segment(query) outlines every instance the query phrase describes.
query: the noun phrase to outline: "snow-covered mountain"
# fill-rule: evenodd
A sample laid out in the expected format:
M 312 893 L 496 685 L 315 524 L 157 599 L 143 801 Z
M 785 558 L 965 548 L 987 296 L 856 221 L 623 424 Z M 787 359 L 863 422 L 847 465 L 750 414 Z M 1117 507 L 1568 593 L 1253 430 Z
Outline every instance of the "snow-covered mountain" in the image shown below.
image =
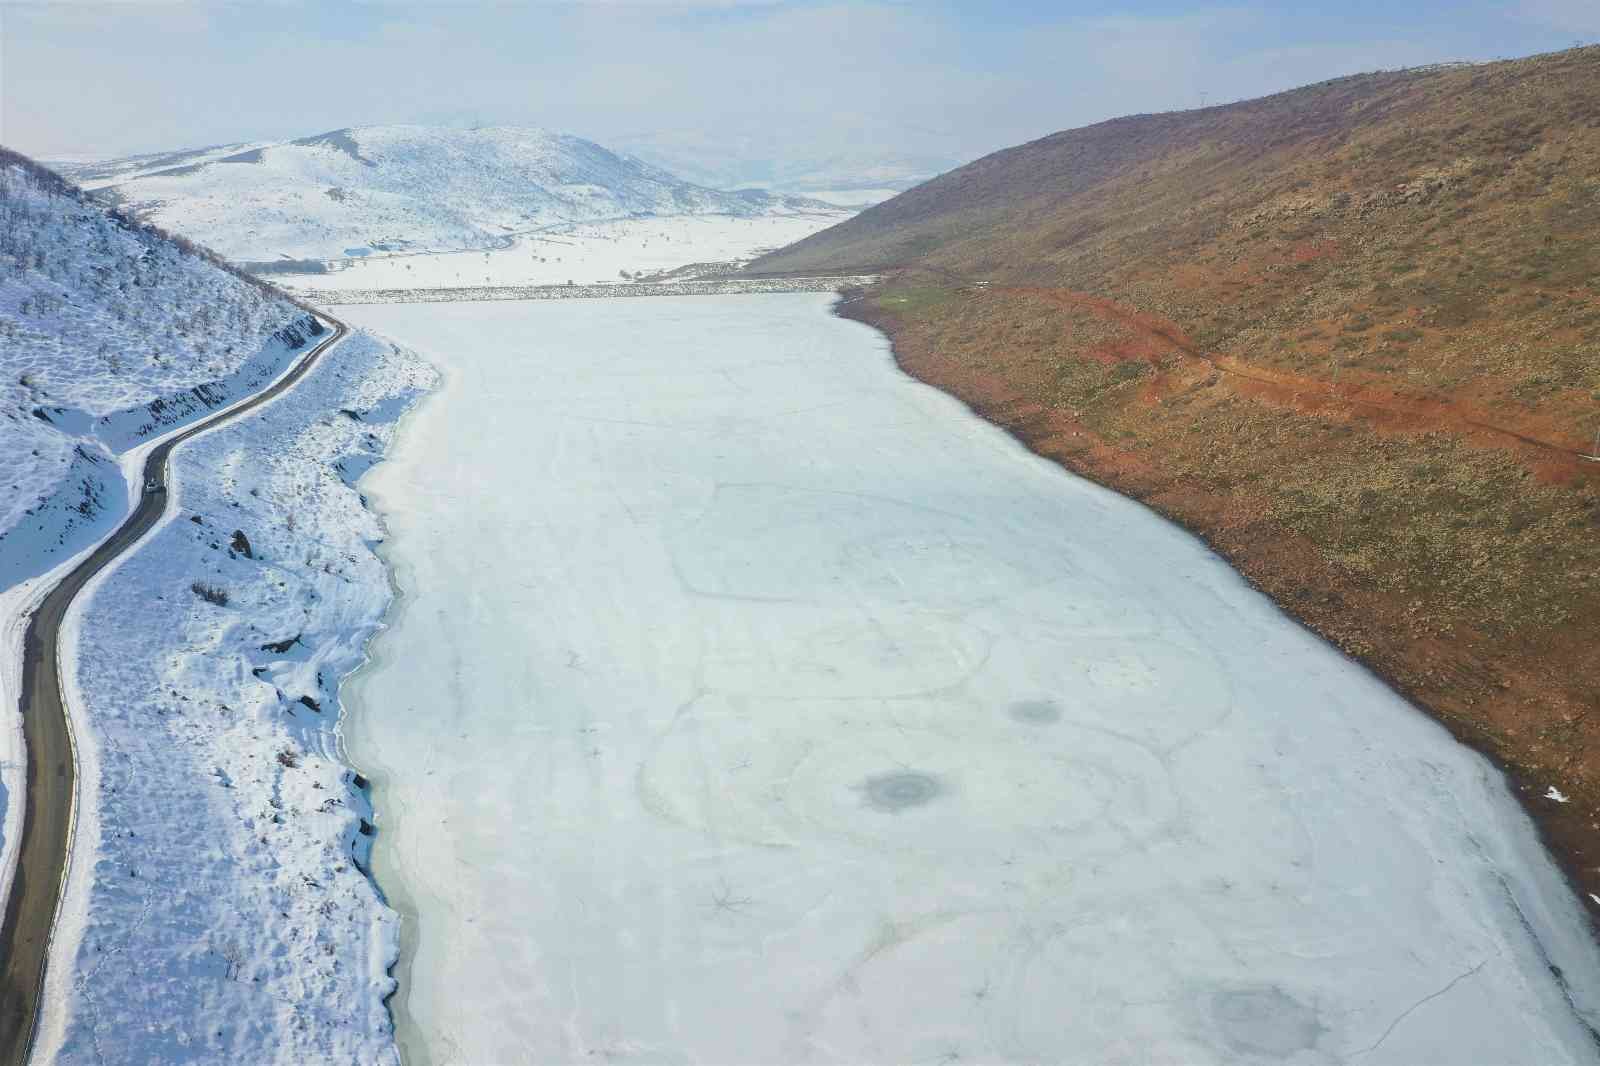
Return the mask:
M 202 242 L 234 261 L 321 260 L 400 252 L 428 252 L 504 248 L 516 235 L 555 226 L 608 219 L 693 215 L 758 216 L 819 210 L 817 202 L 758 191 L 727 192 L 689 183 L 662 169 L 574 136 L 512 126 L 463 130 L 416 126 L 348 128 L 288 142 L 148 156 L 72 168 L 68 171 L 134 215 Z

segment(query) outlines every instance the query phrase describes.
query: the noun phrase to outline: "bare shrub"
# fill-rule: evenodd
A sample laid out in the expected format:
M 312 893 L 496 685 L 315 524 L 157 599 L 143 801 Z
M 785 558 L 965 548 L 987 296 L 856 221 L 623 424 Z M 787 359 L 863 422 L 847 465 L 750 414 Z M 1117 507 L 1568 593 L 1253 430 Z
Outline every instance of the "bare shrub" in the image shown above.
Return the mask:
M 190 587 L 192 592 L 201 599 L 214 605 L 224 607 L 229 604 L 229 596 L 226 590 L 218 586 L 196 581 Z

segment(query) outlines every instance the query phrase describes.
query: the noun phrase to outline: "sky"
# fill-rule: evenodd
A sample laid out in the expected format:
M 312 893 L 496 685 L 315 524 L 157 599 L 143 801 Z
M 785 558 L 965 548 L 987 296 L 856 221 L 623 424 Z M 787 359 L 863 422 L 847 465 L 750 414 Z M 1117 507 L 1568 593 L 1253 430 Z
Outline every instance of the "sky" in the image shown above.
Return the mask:
M 1512 57 L 1600 41 L 1600 0 L 1514 0 L 1508 3 L 1366 0 L 1319 4 L 1136 2 L 811 2 L 780 0 L 533 0 L 529 2 L 345 0 L 112 0 L 0 0 L 0 143 L 40 158 L 90 159 L 211 144 L 298 137 L 346 126 L 389 123 L 534 125 L 575 134 L 659 160 L 670 159 L 736 183 L 762 171 L 940 169 L 1037 136 L 1123 114 L 1188 108 L 1246 98 L 1350 73 L 1446 61 Z

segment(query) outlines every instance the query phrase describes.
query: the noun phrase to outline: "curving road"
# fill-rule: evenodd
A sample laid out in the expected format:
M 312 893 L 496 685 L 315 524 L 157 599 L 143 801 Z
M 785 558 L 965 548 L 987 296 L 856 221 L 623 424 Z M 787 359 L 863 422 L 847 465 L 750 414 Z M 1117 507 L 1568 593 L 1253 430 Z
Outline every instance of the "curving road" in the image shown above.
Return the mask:
M 22 1066 L 31 1052 L 51 937 L 72 838 L 75 814 L 75 757 L 58 671 L 59 627 L 75 597 L 89 580 L 139 541 L 163 516 L 168 506 L 168 461 L 174 449 L 194 436 L 244 414 L 289 389 L 313 367 L 323 353 L 347 334 L 346 325 L 319 313 L 334 329 L 288 372 L 257 395 L 208 418 L 158 444 L 146 459 L 139 503 L 120 527 L 48 593 L 31 617 L 25 636 L 20 710 L 26 749 L 26 783 L 20 849 L 16 872 L 0 929 L 0 1063 Z

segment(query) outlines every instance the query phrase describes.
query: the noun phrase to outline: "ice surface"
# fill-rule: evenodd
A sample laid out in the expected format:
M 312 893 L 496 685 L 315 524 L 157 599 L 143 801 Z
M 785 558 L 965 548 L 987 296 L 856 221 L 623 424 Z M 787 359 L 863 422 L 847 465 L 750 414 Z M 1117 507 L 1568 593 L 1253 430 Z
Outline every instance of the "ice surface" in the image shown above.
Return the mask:
M 415 346 L 446 369 L 446 384 L 409 422 L 396 456 L 368 481 L 388 519 L 402 602 L 359 684 L 347 734 L 355 763 L 377 773 L 377 877 L 408 923 L 398 1008 L 402 1047 L 419 1062 L 1262 1062 L 1593 1062 L 1600 961 L 1582 913 L 1496 771 L 1357 667 L 1281 615 L 1198 542 L 1140 507 L 1040 461 L 946 397 L 900 376 L 876 333 L 827 315 L 827 297 L 795 296 L 351 307 L 350 318 Z

